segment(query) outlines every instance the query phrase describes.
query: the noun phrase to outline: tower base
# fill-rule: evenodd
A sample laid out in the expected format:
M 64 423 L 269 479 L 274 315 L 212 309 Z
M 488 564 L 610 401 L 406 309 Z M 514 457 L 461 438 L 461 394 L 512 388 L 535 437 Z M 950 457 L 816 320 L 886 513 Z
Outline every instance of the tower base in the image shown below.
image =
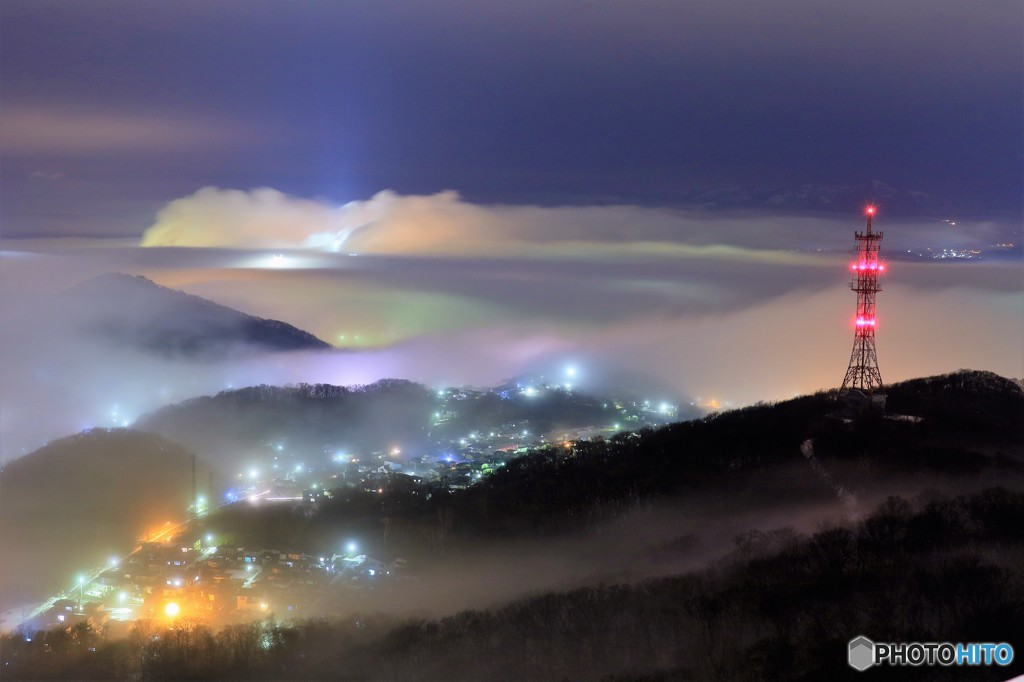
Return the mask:
M 849 389 L 840 393 L 839 397 L 842 413 L 852 416 L 874 413 L 881 413 L 885 411 L 886 401 L 886 394 L 878 392 L 865 392 L 858 389 Z

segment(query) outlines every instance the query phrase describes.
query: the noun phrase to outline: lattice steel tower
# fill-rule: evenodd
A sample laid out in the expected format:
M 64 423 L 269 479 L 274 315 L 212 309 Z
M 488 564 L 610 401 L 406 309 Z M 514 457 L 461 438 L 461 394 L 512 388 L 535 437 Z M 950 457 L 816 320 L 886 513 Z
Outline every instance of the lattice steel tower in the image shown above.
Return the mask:
M 885 269 L 885 264 L 879 262 L 879 249 L 883 234 L 872 230 L 875 207 L 870 205 L 866 210 L 867 224 L 865 232 L 855 232 L 857 260 L 850 266 L 853 272 L 851 289 L 857 293 L 857 305 L 855 321 L 855 337 L 849 365 L 841 389 L 841 393 L 854 389 L 870 394 L 881 391 L 883 385 L 878 365 L 875 342 L 876 322 L 875 306 L 877 293 L 881 290 L 877 278 Z

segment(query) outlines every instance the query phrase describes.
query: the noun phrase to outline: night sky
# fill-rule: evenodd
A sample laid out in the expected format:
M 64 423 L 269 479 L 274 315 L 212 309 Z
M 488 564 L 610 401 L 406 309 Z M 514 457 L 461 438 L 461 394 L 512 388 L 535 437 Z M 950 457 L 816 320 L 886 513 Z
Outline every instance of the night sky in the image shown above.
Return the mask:
M 1024 9 L 1018 1 L 810 2 L 801 1 L 389 2 L 133 2 L 6 0 L 0 8 L 0 229 L 5 453 L 78 429 L 114 402 L 136 402 L 135 414 L 160 405 L 153 384 L 175 400 L 247 382 L 308 380 L 345 383 L 395 375 L 430 382 L 497 382 L 538 363 L 570 361 L 658 377 L 683 395 L 715 395 L 736 405 L 832 387 L 842 379 L 852 339 L 853 294 L 848 290 L 846 257 L 868 201 L 878 204 L 883 256 L 899 260 L 930 249 L 979 249 L 987 258 L 965 263 L 895 261 L 879 301 L 879 360 L 887 382 L 966 367 L 1024 375 L 1020 252 L 1024 141 Z M 44 297 L 110 270 L 138 274 L 253 314 L 282 319 L 359 353 L 341 358 L 196 369 L 76 345 L 72 331 L 58 340 L 32 330 L 47 317 Z M 75 385 L 58 407 L 42 377 L 57 372 Z M 24 431 L 31 405 L 44 406 L 52 422 Z M 12 395 L 31 395 L 14 417 Z M 1017 248 L 991 259 L 993 244 Z
M 401 194 L 428 194 L 452 188 L 472 202 L 559 205 L 623 203 L 662 206 L 722 203 L 839 211 L 855 209 L 884 182 L 900 215 L 1020 218 L 1022 178 L 1022 10 L 1019 2 L 669 2 L 259 2 L 48 2 L 11 0 L 2 8 L 3 234 L 139 234 L 162 204 L 208 185 L 234 188 L 271 187 L 290 194 L 345 203 L 389 188 Z M 833 204 L 784 196 L 804 186 L 834 198 Z

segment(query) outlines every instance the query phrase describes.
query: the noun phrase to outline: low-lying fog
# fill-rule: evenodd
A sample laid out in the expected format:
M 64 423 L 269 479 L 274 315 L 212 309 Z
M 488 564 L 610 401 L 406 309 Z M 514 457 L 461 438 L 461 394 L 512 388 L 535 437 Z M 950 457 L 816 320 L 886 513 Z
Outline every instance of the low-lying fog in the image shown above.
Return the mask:
M 489 386 L 540 368 L 578 367 L 577 389 L 618 392 L 618 379 L 601 381 L 601 377 L 632 377 L 630 388 L 714 400 L 727 407 L 783 398 L 834 386 L 841 378 L 849 355 L 853 303 L 839 258 L 813 264 L 745 267 L 735 273 L 755 292 L 762 278 L 784 277 L 776 290 L 741 299 L 717 292 L 735 302 L 716 313 L 700 302 L 699 284 L 664 308 L 674 277 L 689 277 L 686 263 L 657 275 L 657 285 L 639 271 L 620 278 L 617 308 L 598 315 L 603 303 L 574 289 L 560 290 L 558 280 L 574 274 L 521 272 L 500 263 L 462 275 L 468 299 L 445 299 L 444 312 L 411 300 L 399 305 L 397 291 L 354 307 L 348 294 L 331 303 L 312 291 L 378 290 L 381 273 L 405 267 L 387 260 L 369 265 L 373 276 L 349 270 L 279 273 L 238 281 L 231 270 L 207 271 L 187 287 L 257 315 L 273 316 L 298 325 L 319 315 L 351 321 L 333 323 L 347 338 L 311 329 L 330 342 L 351 349 L 344 351 L 272 353 L 239 347 L 218 360 L 154 353 L 86 331 L 74 321 L 89 319 L 88 309 L 63 314 L 55 296 L 93 275 L 115 268 L 144 272 L 159 282 L 174 282 L 178 274 L 130 254 L 115 258 L 107 253 L 84 266 L 52 256 L 5 257 L 0 276 L 0 461 L 12 461 L 49 441 L 90 427 L 129 425 L 143 413 L 192 397 L 249 385 L 299 383 L 364 384 L 388 377 L 416 380 L 432 387 L 460 385 Z M 997 265 L 900 265 L 880 304 L 879 356 L 884 378 L 889 382 L 967 367 L 1016 376 L 1024 330 L 1017 268 Z M 527 294 L 556 299 L 558 309 L 526 319 L 501 312 L 513 303 L 471 302 L 475 282 L 499 282 L 539 276 L 555 278 L 548 292 Z M 384 318 L 392 331 L 356 342 L 353 330 Z M 441 275 L 428 273 L 408 285 L 422 292 Z M 927 290 L 937 275 L 957 288 Z M 797 276 L 779 274 L 790 266 L 799 268 Z M 956 311 L 957 324 L 949 325 L 950 310 Z M 450 324 L 438 326 L 438 321 L 451 314 Z
M 350 613 L 386 613 L 398 616 L 439 617 L 467 609 L 488 608 L 528 594 L 568 590 L 588 585 L 630 583 L 653 577 L 677 575 L 705 568 L 738 549 L 737 537 L 752 532 L 788 531 L 808 535 L 829 526 L 854 523 L 871 513 L 888 497 L 896 494 L 909 500 L 940 494 L 958 495 L 997 485 L 1020 486 L 1023 482 L 988 476 L 968 483 L 935 476 L 906 476 L 878 482 L 851 464 L 845 472 L 830 466 L 828 474 L 855 493 L 838 497 L 822 475 L 803 462 L 753 477 L 718 494 L 693 494 L 671 501 L 639 504 L 635 510 L 581 533 L 546 539 L 532 539 L 460 548 L 442 559 L 408 569 L 415 579 L 355 600 Z M 754 552 L 777 550 L 788 533 L 779 533 L 774 545 L 752 543 Z

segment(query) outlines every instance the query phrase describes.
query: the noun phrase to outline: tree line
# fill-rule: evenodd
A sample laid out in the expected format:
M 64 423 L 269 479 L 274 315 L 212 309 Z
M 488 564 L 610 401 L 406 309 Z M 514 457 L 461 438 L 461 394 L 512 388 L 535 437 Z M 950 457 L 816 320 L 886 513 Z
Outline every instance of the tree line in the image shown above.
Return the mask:
M 996 487 L 969 496 L 924 498 L 912 502 L 893 496 L 859 523 L 827 528 L 806 537 L 787 529 L 738 536 L 734 551 L 707 570 L 628 585 L 603 585 L 526 597 L 493 609 L 465 611 L 447 618 L 398 621 L 387 617 L 361 616 L 337 620 L 317 619 L 282 625 L 267 619 L 214 632 L 198 621 L 183 621 L 171 629 L 140 620 L 126 638 L 115 640 L 89 624 L 45 632 L 8 634 L 0 638 L 0 659 L 4 679 L 130 679 L 135 680 L 236 679 L 449 680 L 785 680 L 843 679 L 854 674 L 846 664 L 846 643 L 860 633 L 879 641 L 1008 641 L 1020 649 L 1024 614 L 1024 494 Z M 1020 657 L 1011 668 L 908 668 L 871 671 L 889 679 L 1006 679 L 1024 670 Z

